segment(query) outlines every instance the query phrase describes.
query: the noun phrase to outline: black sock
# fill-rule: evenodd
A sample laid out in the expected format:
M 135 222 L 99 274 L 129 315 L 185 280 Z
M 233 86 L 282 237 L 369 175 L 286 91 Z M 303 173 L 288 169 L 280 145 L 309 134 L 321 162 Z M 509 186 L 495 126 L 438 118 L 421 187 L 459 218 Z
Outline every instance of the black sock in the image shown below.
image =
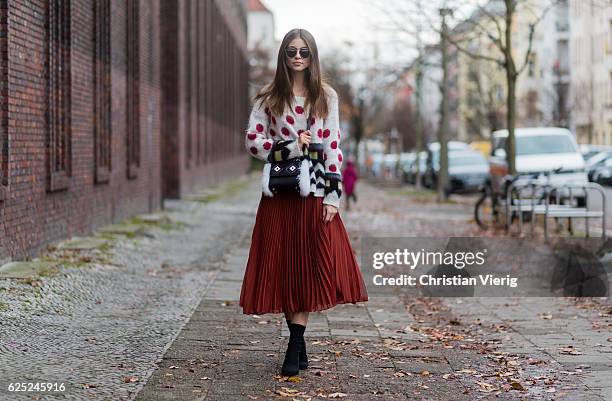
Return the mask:
M 307 327 L 300 324 L 292 323 L 289 325 L 290 335 L 290 339 L 299 339 L 303 338 L 304 333 L 306 328 Z

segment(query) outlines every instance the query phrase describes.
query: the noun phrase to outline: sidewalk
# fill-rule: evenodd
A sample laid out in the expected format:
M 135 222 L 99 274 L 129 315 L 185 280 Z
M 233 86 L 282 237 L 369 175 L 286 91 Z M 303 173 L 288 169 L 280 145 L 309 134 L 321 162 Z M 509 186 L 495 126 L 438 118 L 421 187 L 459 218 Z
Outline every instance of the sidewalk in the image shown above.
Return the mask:
M 64 394 L 0 393 L 0 400 L 63 399 L 114 400 L 358 400 L 612 400 L 612 305 L 609 299 L 576 300 L 556 298 L 451 298 L 443 299 L 409 298 L 403 293 L 371 285 L 373 270 L 361 265 L 368 288 L 370 301 L 356 305 L 342 305 L 310 316 L 306 335 L 311 367 L 292 382 L 278 375 L 288 337 L 283 315 L 245 316 L 237 304 L 259 197 L 260 181 L 256 174 L 224 194 L 203 194 L 197 203 L 189 200 L 169 202 L 163 217 L 185 226 L 167 231 L 160 225 L 116 225 L 112 249 L 101 254 L 86 249 L 58 252 L 59 261 L 66 265 L 53 274 L 36 276 L 26 280 L 0 279 L 0 363 L 3 381 L 63 381 L 68 387 Z M 358 255 L 363 236 L 420 236 L 477 235 L 469 200 L 439 204 L 429 202 L 428 195 L 403 188 L 377 188 L 365 182 L 359 182 L 359 201 L 350 212 L 340 212 Z
M 288 382 L 278 374 L 289 334 L 281 314 L 255 316 L 243 315 L 238 303 L 243 271 L 248 251 L 248 238 L 244 238 L 239 247 L 231 255 L 190 320 L 164 356 L 162 362 L 136 400 L 252 400 L 273 397 L 316 400 L 330 398 L 341 398 L 349 400 L 369 400 L 375 397 L 389 401 L 411 399 L 403 394 L 431 399 L 439 397 L 456 400 L 470 400 L 468 396 L 456 395 L 453 383 L 426 384 L 435 381 L 434 376 L 451 372 L 452 368 L 446 359 L 427 350 L 419 350 L 420 336 L 416 333 L 396 333 L 414 321 L 399 298 L 376 292 L 375 288 L 370 289 L 370 300 L 366 304 L 340 305 L 330 310 L 310 314 L 307 335 L 311 367 L 299 375 L 299 383 Z
M 282 314 L 255 316 L 243 315 L 238 303 L 242 275 L 248 253 L 251 228 L 247 229 L 192 316 L 160 362 L 158 367 L 136 400 L 263 400 L 267 399 L 310 400 L 338 399 L 349 400 L 473 400 L 480 399 L 511 400 L 595 400 L 612 399 L 612 382 L 606 380 L 612 372 L 611 316 L 600 316 L 601 327 L 595 331 L 589 323 L 598 316 L 597 310 L 580 309 L 573 301 L 560 299 L 406 299 L 371 284 L 372 271 L 362 267 L 370 298 L 369 302 L 356 305 L 340 305 L 326 311 L 311 314 L 306 334 L 311 366 L 294 383 L 279 375 L 288 335 Z M 351 212 L 340 211 L 358 253 L 359 235 L 471 235 L 470 215 L 463 204 L 428 204 L 383 192 L 364 182 L 360 187 L 359 202 Z

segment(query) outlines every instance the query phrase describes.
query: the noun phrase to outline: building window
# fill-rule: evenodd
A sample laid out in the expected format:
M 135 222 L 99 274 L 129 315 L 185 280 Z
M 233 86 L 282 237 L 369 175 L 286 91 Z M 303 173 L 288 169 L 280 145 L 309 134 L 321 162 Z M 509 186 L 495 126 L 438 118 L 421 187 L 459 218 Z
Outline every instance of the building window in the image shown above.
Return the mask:
M 140 109 L 139 86 L 139 67 L 140 63 L 139 50 L 139 0 L 129 0 L 127 3 L 127 58 L 127 94 L 126 98 L 127 106 L 127 177 L 131 179 L 137 177 L 140 164 Z
M 106 183 L 109 179 L 111 167 L 111 105 L 110 34 L 110 0 L 98 0 L 93 2 L 94 12 L 94 115 L 95 183 Z
M 46 4 L 46 28 L 47 32 L 46 73 L 47 84 L 46 101 L 47 143 L 46 151 L 47 155 L 48 183 L 47 190 L 54 191 L 68 188 L 71 165 L 71 128 L 70 69 L 70 0 L 48 0 Z

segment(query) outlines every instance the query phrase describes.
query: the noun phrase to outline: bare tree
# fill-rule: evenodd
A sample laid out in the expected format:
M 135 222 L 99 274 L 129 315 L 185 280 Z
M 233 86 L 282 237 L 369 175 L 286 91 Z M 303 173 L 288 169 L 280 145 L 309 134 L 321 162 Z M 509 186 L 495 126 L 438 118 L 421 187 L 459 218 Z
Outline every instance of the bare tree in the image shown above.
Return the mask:
M 539 14 L 535 15 L 536 6 L 528 0 L 494 0 L 488 4 L 502 1 L 503 5 L 499 10 L 491 9 L 486 6 L 479 6 L 477 12 L 477 18 L 473 18 L 474 32 L 487 37 L 500 53 L 499 57 L 487 55 L 470 51 L 464 45 L 466 38 L 457 38 L 449 35 L 448 41 L 470 57 L 492 61 L 504 68 L 506 75 L 507 94 L 506 103 L 506 121 L 508 133 L 506 149 L 509 174 L 516 174 L 516 147 L 514 134 L 516 117 L 516 84 L 519 76 L 528 66 L 531 58 L 533 42 L 536 27 L 556 2 L 556 0 L 552 0 Z M 525 12 L 534 14 L 533 18 L 528 25 L 527 49 L 522 57 L 515 58 L 513 46 L 513 26 L 518 7 L 526 7 Z M 490 29 L 488 25 L 482 23 L 482 16 L 491 22 L 495 29 Z
M 532 52 L 532 48 L 536 27 L 558 0 L 490 0 L 482 4 L 475 4 L 476 9 L 468 18 L 462 18 L 460 13 L 456 13 L 455 19 L 466 26 L 459 32 L 454 28 L 443 34 L 441 23 L 431 9 L 446 8 L 460 9 L 467 2 L 457 2 L 453 8 L 450 0 L 440 0 L 440 4 L 427 4 L 429 9 L 417 0 L 412 1 L 395 3 L 398 7 L 387 12 L 390 17 L 390 21 L 395 24 L 395 28 L 406 33 L 411 32 L 411 28 L 406 28 L 407 22 L 412 22 L 416 19 L 425 19 L 432 31 L 445 35 L 446 41 L 471 58 L 487 60 L 500 66 L 504 70 L 506 78 L 506 123 L 508 131 L 508 138 L 506 142 L 506 149 L 509 173 L 516 174 L 515 156 L 516 152 L 515 140 L 516 102 L 516 86 L 518 78 L 523 71 L 528 67 Z M 526 48 L 522 53 L 517 55 L 514 48 L 514 34 L 513 29 L 518 11 L 530 17 L 527 31 Z M 496 50 L 496 55 L 472 50 L 466 44 L 473 40 L 484 37 Z M 411 3 L 408 7 L 401 7 L 402 4 Z M 540 7 L 543 1 L 547 2 L 544 7 Z
M 483 130 L 491 132 L 502 128 L 505 115 L 505 102 L 503 99 L 503 89 L 500 81 L 498 64 L 494 64 L 487 60 L 470 59 L 468 64 L 467 83 L 467 110 L 464 115 L 468 129 L 472 132 L 477 133 L 477 139 L 483 139 Z

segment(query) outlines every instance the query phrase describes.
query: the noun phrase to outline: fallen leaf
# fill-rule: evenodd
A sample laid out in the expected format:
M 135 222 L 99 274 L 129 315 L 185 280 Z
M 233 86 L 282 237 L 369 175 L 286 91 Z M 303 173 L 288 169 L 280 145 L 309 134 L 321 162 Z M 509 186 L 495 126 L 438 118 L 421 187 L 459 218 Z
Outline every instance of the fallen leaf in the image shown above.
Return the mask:
M 478 384 L 479 388 L 480 391 L 485 392 L 490 392 L 495 391 L 495 386 L 485 382 L 480 381 L 475 383 Z
M 525 390 L 521 383 L 520 383 L 516 381 L 511 381 L 510 384 L 513 389 L 518 390 Z
M 294 389 L 292 389 L 285 387 L 281 387 L 281 389 L 276 390 L 276 394 L 280 395 L 284 397 L 293 397 L 295 396 L 304 394 L 304 393 Z
M 560 348 L 560 352 L 561 354 L 574 355 L 582 355 L 582 353 L 578 350 L 573 347 L 572 345 L 563 348 Z

